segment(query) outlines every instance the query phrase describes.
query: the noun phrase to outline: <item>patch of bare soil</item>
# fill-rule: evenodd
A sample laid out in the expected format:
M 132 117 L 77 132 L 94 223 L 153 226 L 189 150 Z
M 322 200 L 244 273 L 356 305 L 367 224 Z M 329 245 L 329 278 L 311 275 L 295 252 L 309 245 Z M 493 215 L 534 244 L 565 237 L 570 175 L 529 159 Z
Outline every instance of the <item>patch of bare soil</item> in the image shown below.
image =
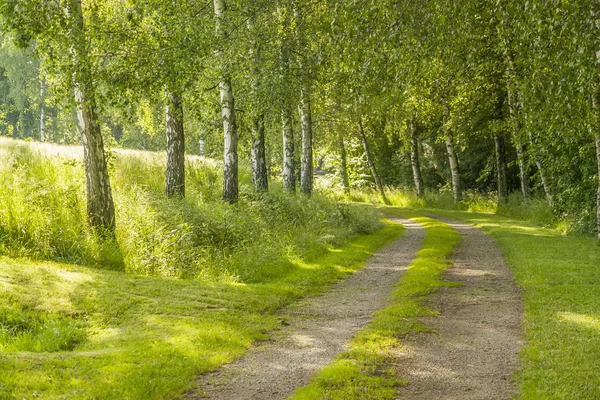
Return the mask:
M 423 318 L 422 322 L 435 329 L 435 333 L 418 334 L 404 346 L 401 360 L 397 367 L 399 377 L 407 380 L 408 384 L 400 389 L 398 399 L 447 399 L 476 400 L 510 399 L 517 389 L 511 379 L 519 367 L 518 354 L 523 344 L 522 327 L 523 307 L 519 291 L 498 247 L 490 236 L 471 226 L 432 216 L 450 224 L 462 234 L 463 240 L 453 255 L 454 264 L 445 274 L 445 280 L 462 283 L 462 287 L 442 288 L 434 297 L 430 307 L 440 311 L 440 316 Z
M 245 356 L 233 363 L 224 366 L 216 372 L 199 376 L 197 388 L 186 395 L 186 399 L 225 399 L 229 400 L 250 399 L 270 400 L 287 398 L 299 387 L 306 385 L 313 374 L 326 365 L 339 353 L 345 350 L 349 339 L 370 321 L 374 312 L 384 307 L 387 298 L 420 247 L 424 233 L 423 228 L 412 221 L 396 219 L 407 227 L 406 233 L 398 240 L 376 254 L 364 268 L 336 284 L 333 289 L 322 296 L 309 300 L 305 304 L 284 311 L 285 317 L 290 323 L 271 341 L 258 344 Z

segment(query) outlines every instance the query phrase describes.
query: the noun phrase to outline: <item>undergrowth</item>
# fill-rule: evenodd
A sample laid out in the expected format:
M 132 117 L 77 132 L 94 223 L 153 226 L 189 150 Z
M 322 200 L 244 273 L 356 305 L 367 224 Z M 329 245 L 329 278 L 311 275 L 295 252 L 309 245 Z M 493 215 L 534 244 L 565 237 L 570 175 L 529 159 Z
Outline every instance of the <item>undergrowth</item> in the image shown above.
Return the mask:
M 117 228 L 116 241 L 101 241 L 87 226 L 85 219 L 84 173 L 78 149 L 47 145 L 41 148 L 21 142 L 3 140 L 0 144 L 0 180 L 5 185 L 0 193 L 0 255 L 92 265 L 144 275 L 206 279 L 210 281 L 259 282 L 285 275 L 294 259 L 309 259 L 322 255 L 331 245 L 341 245 L 357 234 L 372 232 L 380 227 L 376 213 L 370 208 L 338 204 L 316 193 L 311 197 L 287 195 L 275 182 L 269 194 L 256 194 L 251 187 L 249 170 L 241 168 L 241 195 L 238 204 L 230 205 L 221 200 L 222 178 L 218 162 L 196 157 L 189 158 L 186 164 L 186 199 L 166 199 L 163 192 L 165 171 L 164 154 L 128 151 L 110 152 L 110 171 L 116 208 Z
M 395 399 L 397 394 L 397 386 L 402 384 L 394 368 L 394 363 L 402 346 L 402 341 L 411 333 L 426 331 L 430 329 L 419 322 L 419 317 L 435 315 L 436 311 L 429 308 L 424 304 L 428 296 L 440 287 L 453 284 L 439 280 L 441 275 L 449 264 L 448 257 L 460 239 L 459 234 L 446 224 L 429 218 L 411 215 L 411 219 L 423 225 L 426 231 L 422 246 L 392 295 L 387 306 L 375 314 L 373 321 L 352 339 L 349 350 L 339 355 L 334 362 L 317 373 L 308 386 L 298 389 L 292 398 L 294 400 L 312 400 L 316 399 L 345 400 L 351 399 L 378 400 Z M 389 213 L 399 213 L 390 208 Z M 410 216 L 402 212 L 403 217 Z

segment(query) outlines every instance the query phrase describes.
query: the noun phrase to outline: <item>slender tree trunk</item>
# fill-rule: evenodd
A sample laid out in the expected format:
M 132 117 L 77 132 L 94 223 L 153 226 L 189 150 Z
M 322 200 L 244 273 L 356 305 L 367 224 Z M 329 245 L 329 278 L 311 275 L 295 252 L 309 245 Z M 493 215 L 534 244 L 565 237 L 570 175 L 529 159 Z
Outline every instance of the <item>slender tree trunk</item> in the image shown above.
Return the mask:
M 93 229 L 103 235 L 113 235 L 115 227 L 115 212 L 103 142 L 97 110 L 93 80 L 84 28 L 84 22 L 81 4 L 81 0 L 71 0 L 65 10 L 69 19 L 73 22 L 69 33 L 72 41 L 71 53 L 77 69 L 73 75 L 74 92 L 76 105 L 78 125 L 82 140 L 84 152 L 84 161 L 86 181 L 87 209 L 88 222 Z
M 413 174 L 413 178 L 418 198 L 422 198 L 424 194 L 424 190 L 423 183 L 420 166 L 419 152 L 418 131 L 417 124 L 415 120 L 411 119 L 409 123 L 410 132 L 411 136 L 411 161 Z
M 459 168 L 458 159 L 454 147 L 451 132 L 447 131 L 445 137 L 446 148 L 451 172 L 452 187 L 454 200 L 457 204 L 461 199 L 461 191 L 460 172 Z
M 227 77 L 221 82 L 220 87 L 222 110 L 222 115 L 224 131 L 224 187 L 223 196 L 224 200 L 230 203 L 235 203 L 238 199 L 238 153 L 237 151 L 238 139 L 234 107 L 234 100 L 233 93 L 229 77 Z
M 313 157 L 312 138 L 313 134 L 310 95 L 310 89 L 309 66 L 307 60 L 308 47 L 305 40 L 304 23 L 304 17 L 301 9 L 298 5 L 296 1 L 293 1 L 295 24 L 294 30 L 298 55 L 301 87 L 299 113 L 302 132 L 302 155 L 301 160 L 300 191 L 308 196 L 312 193 L 313 181 Z
M 43 72 L 40 81 L 40 103 L 39 108 L 40 106 L 40 141 L 46 141 L 45 122 L 46 117 L 45 112 L 46 87 L 46 81 L 45 76 Z
M 313 181 L 313 155 L 312 138 L 313 134 L 312 130 L 312 126 L 311 103 L 305 90 L 302 90 L 301 97 L 301 104 L 299 108 L 299 112 L 302 131 L 302 152 L 301 175 L 301 182 L 300 189 L 302 193 L 309 195 L 312 193 Z
M 598 239 L 600 242 L 600 134 L 596 133 L 595 138 L 596 149 L 596 153 L 598 168 L 598 177 L 597 208 L 597 221 Z M 594 105 L 596 109 L 597 123 L 600 124 L 600 87 L 598 87 L 596 95 L 594 98 Z M 600 82 L 600 51 L 597 51 L 596 54 L 598 70 L 598 79 Z M 597 125 L 595 129 L 599 129 L 600 127 Z
M 340 153 L 340 173 L 342 181 L 342 186 L 344 190 L 344 193 L 349 194 L 350 188 L 347 167 L 347 155 L 343 135 L 338 133 L 338 138 Z
M 547 199 L 550 205 L 554 205 L 552 191 L 550 186 L 550 182 L 545 169 L 538 155 L 535 154 L 535 152 L 530 152 L 533 160 L 539 172 L 543 188 Z M 535 146 L 535 141 L 530 131 L 528 135 L 529 139 L 530 146 Z
M 529 176 L 528 172 L 529 168 L 526 153 L 525 146 L 519 143 L 519 142 L 515 137 L 514 142 L 517 154 L 519 168 L 521 189 L 522 194 L 525 200 L 529 200 L 530 196 L 531 191 L 529 181 Z
M 165 190 L 167 197 L 178 197 L 183 198 L 185 195 L 185 145 L 183 119 L 183 108 L 181 98 L 178 94 L 167 93 L 166 118 L 167 154 L 166 179 Z
M 201 137 L 199 140 L 199 155 L 201 156 L 205 156 L 205 141 L 204 137 Z
M 536 161 L 536 167 L 537 167 L 540 174 L 542 185 L 543 188 L 547 199 L 550 205 L 554 204 L 553 194 L 551 189 L 549 180 L 545 169 L 540 161 Z
M 292 193 L 296 191 L 294 152 L 294 142 L 292 122 L 292 113 L 290 109 L 286 109 L 282 111 L 282 129 L 284 153 L 283 162 L 283 182 L 285 190 Z
M 595 139 L 596 147 L 596 153 L 598 168 L 598 183 L 597 204 L 597 221 L 598 239 L 600 242 L 600 135 L 596 135 Z
M 266 159 L 265 142 L 264 114 L 261 114 L 253 120 L 252 147 L 252 159 L 253 181 L 256 191 L 261 192 L 268 192 L 268 180 Z
M 495 145 L 496 161 L 497 171 L 498 203 L 506 203 L 508 200 L 507 175 L 507 170 L 505 148 L 505 140 L 503 134 L 497 134 L 494 139 L 495 141 Z
M 359 116 L 358 121 L 358 131 L 365 153 L 368 165 L 370 169 L 376 188 L 384 202 L 387 204 L 388 202 L 380 177 L 376 169 L 376 166 L 372 157 L 368 143 L 367 138 L 365 134 L 362 122 L 362 118 L 363 117 Z
M 530 197 L 530 189 L 527 158 L 525 146 L 521 142 L 521 124 L 517 115 L 520 110 L 518 100 L 519 96 L 514 87 L 515 74 L 514 65 L 511 57 L 507 53 L 506 60 L 507 68 L 506 72 L 507 78 L 507 98 L 509 117 L 513 133 L 512 137 L 517 153 L 519 167 L 521 190 L 523 196 L 527 201 Z
M 223 196 L 224 200 L 230 203 L 235 203 L 238 199 L 238 154 L 237 150 L 238 138 L 235 113 L 235 104 L 232 86 L 230 77 L 225 66 L 227 62 L 224 55 L 221 51 L 218 56 L 221 60 L 223 72 L 219 86 L 220 90 L 221 110 L 224 132 L 224 185 Z M 225 9 L 225 0 L 214 0 L 214 9 L 217 20 L 217 33 L 223 46 L 226 43 L 227 39 L 222 27 L 222 20 Z

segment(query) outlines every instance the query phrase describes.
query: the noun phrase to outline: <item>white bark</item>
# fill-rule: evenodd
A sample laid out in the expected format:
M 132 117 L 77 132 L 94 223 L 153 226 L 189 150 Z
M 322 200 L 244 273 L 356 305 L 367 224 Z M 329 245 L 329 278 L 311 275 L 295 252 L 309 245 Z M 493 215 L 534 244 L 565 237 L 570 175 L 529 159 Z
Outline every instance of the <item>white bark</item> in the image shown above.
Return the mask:
M 45 108 L 46 86 L 46 82 L 45 77 L 43 73 L 40 82 L 40 141 L 46 141 L 45 122 Z
M 446 132 L 446 136 L 445 140 L 451 173 L 452 185 L 453 194 L 455 202 L 459 202 L 461 199 L 461 193 L 460 174 L 458 160 L 454 147 L 452 137 L 450 132 Z
M 230 203 L 235 203 L 238 198 L 238 155 L 237 148 L 238 140 L 235 113 L 235 105 L 230 76 L 227 72 L 227 61 L 221 51 L 217 56 L 220 58 L 222 71 L 221 81 L 219 85 L 221 104 L 221 113 L 223 122 L 224 136 L 224 185 L 223 196 L 224 200 Z M 214 10 L 217 21 L 216 29 L 221 41 L 223 46 L 227 40 L 222 27 L 222 20 L 225 10 L 225 0 L 214 0 Z
M 302 152 L 301 175 L 301 181 L 300 188 L 302 193 L 309 195 L 312 193 L 313 179 L 313 150 L 312 143 L 313 139 L 311 105 L 307 94 L 305 90 L 302 90 L 301 97 L 301 104 L 299 108 L 299 112 L 302 131 Z
M 283 163 L 283 181 L 285 190 L 289 192 L 295 192 L 295 173 L 294 150 L 294 141 L 292 123 L 292 115 L 291 110 L 282 110 L 282 130 L 284 154 Z

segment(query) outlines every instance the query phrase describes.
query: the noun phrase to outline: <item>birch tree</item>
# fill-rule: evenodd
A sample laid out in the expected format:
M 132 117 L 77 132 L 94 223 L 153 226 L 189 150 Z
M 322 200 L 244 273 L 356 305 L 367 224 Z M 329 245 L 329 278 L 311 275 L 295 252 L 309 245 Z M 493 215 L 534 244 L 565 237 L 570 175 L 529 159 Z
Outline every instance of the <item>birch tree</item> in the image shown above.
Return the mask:
M 237 203 L 238 195 L 238 153 L 237 149 L 238 141 L 238 136 L 236 123 L 235 104 L 231 79 L 229 72 L 230 66 L 223 50 L 227 45 L 228 40 L 224 25 L 226 6 L 224 0 L 214 0 L 214 10 L 217 21 L 217 34 L 219 38 L 221 51 L 219 51 L 217 56 L 220 62 L 221 76 L 219 85 L 221 106 L 221 114 L 223 123 L 224 137 L 224 183 L 223 196 L 224 200 L 230 203 Z

